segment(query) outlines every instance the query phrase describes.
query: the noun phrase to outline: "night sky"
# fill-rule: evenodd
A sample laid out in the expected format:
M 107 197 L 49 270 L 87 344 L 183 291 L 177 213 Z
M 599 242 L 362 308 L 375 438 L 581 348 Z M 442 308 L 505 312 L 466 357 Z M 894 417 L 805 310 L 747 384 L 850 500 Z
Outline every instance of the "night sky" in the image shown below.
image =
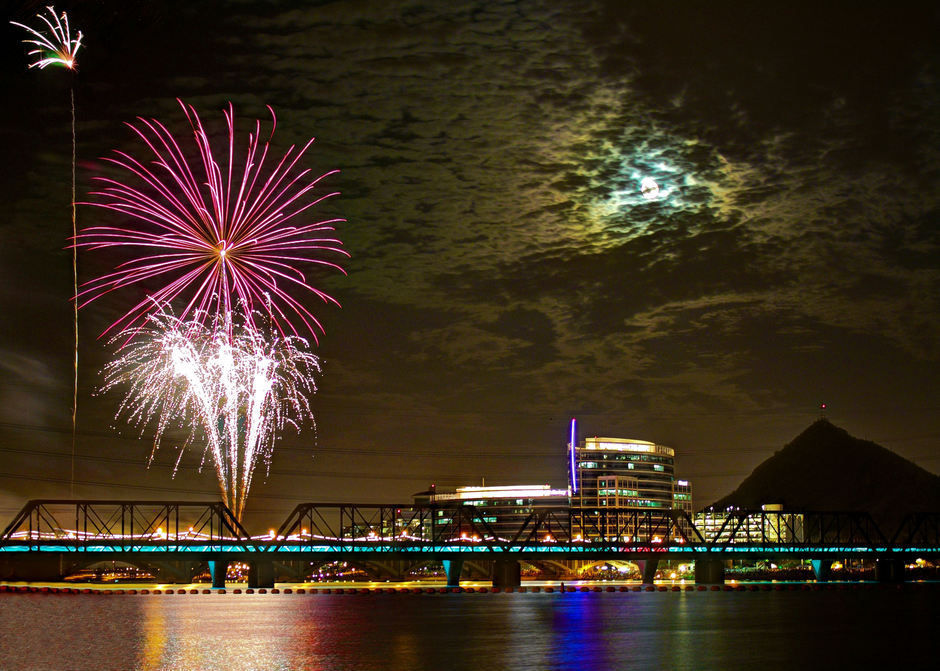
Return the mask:
M 216 125 L 227 101 L 234 103 L 243 131 L 277 111 L 276 149 L 317 137 L 305 164 L 319 172 L 340 168 L 331 185 L 343 193 L 317 214 L 347 218 L 337 231 L 349 252 L 348 275 L 315 272 L 310 279 L 340 300 L 342 308 L 313 306 L 326 328 L 318 349 L 324 369 L 314 403 L 318 424 L 279 441 L 268 476 L 256 475 L 248 519 L 276 523 L 300 501 L 404 502 L 428 485 L 544 483 L 564 487 L 567 422 L 577 416 L 583 435 L 629 436 L 675 447 L 678 475 L 693 482 L 696 508 L 720 497 L 821 415 L 859 437 L 875 441 L 935 473 L 939 471 L 940 141 L 937 10 L 872 3 L 648 3 L 589 1 L 189 1 L 160 3 L 74 2 L 58 5 L 85 34 L 77 72 L 29 69 L 22 31 L 7 21 L 31 22 L 46 2 L 8 1 L 0 34 L 4 102 L 0 110 L 0 517 L 7 519 L 29 498 L 68 498 L 71 448 L 72 359 L 69 89 L 75 85 L 79 201 L 114 148 L 145 155 L 124 121 L 153 116 L 186 138 L 178 96 Z M 120 394 L 95 395 L 110 349 L 97 335 L 139 296 L 134 291 L 96 303 L 81 313 L 80 382 L 75 495 L 84 498 L 215 499 L 212 467 L 197 472 L 202 451 L 192 448 L 173 479 L 173 442 L 167 440 L 149 468 L 150 436 L 114 417 Z M 80 282 L 109 269 L 107 253 L 79 254 Z M 114 215 L 88 206 L 78 210 L 79 227 L 114 221 Z

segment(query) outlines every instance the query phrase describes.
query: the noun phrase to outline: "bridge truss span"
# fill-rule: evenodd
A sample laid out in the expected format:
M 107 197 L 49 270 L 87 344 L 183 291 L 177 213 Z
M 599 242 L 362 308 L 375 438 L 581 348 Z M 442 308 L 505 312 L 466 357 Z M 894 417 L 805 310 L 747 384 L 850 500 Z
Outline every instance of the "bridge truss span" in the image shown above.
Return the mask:
M 452 553 L 463 547 L 468 551 L 503 552 L 556 548 L 617 547 L 632 544 L 700 544 L 704 542 L 688 515 L 681 511 L 644 511 L 617 509 L 586 511 L 564 507 L 517 510 L 507 509 L 501 513 L 468 505 L 361 505 L 308 503 L 298 505 L 273 536 L 267 551 L 295 551 L 305 546 L 321 546 L 325 543 L 337 543 L 346 546 L 372 546 L 390 551 L 412 552 L 445 547 Z
M 347 554 L 459 556 L 474 553 L 497 555 L 616 558 L 651 556 L 692 558 L 703 555 L 728 558 L 754 556 L 896 556 L 940 552 L 940 513 L 909 515 L 893 535 L 886 535 L 866 512 L 763 511 L 735 510 L 689 514 L 679 510 L 506 506 L 499 509 L 456 504 L 374 504 L 304 503 L 297 506 L 276 530 L 252 537 L 222 502 L 86 500 L 30 500 L 0 534 L 0 552 L 33 551 L 143 553 L 259 556 L 265 554 L 340 556 Z
M 7 526 L 0 537 L 0 545 L 25 550 L 58 550 L 72 552 L 182 552 L 211 547 L 250 551 L 253 540 L 227 507 L 219 502 L 92 500 L 62 500 L 44 499 L 29 501 Z
M 696 582 L 721 582 L 727 559 L 788 557 L 811 560 L 820 580 L 834 560 L 845 558 L 875 559 L 881 580 L 903 580 L 905 560 L 940 556 L 940 513 L 910 514 L 890 537 L 884 533 L 866 512 L 704 511 L 691 516 L 681 510 L 506 506 L 498 508 L 456 504 L 413 505 L 300 503 L 277 529 L 252 537 L 222 502 L 82 500 L 34 500 L 28 502 L 0 534 L 0 579 L 56 579 L 74 568 L 100 561 L 122 561 L 186 582 L 202 566 L 208 566 L 214 586 L 225 586 L 226 567 L 233 561 L 249 564 L 249 584 L 273 586 L 276 567 L 292 566 L 298 571 L 314 562 L 347 561 L 386 568 L 390 575 L 429 561 L 441 561 L 449 583 L 458 583 L 462 565 L 492 564 L 494 584 L 518 584 L 521 562 L 635 561 L 646 579 L 651 580 L 660 559 L 676 559 L 695 562 Z

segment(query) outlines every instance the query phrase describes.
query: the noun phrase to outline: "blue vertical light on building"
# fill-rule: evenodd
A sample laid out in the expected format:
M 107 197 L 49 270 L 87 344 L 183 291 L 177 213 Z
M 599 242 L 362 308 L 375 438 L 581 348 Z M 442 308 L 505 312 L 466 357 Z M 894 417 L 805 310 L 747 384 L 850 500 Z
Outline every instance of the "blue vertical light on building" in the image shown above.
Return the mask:
M 576 419 L 572 418 L 570 426 L 569 466 L 571 489 L 572 493 L 576 493 L 578 488 L 577 482 L 576 461 L 576 438 L 577 434 L 576 423 Z

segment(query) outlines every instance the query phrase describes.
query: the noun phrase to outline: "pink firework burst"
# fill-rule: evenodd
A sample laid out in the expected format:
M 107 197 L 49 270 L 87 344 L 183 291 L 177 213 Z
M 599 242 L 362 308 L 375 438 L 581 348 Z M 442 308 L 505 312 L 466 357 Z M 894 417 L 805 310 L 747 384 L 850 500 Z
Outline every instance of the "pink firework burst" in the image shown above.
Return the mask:
M 313 141 L 312 137 L 299 151 L 293 146 L 266 169 L 270 141 L 277 123 L 273 110 L 271 136 L 262 143 L 260 121 L 256 121 L 240 156 L 237 147 L 233 106 L 224 111 L 227 128 L 227 147 L 221 164 L 214 156 L 209 137 L 195 109 L 178 100 L 191 127 L 198 159 L 190 161 L 174 135 L 159 121 L 138 117 L 138 124 L 127 124 L 145 143 L 150 155 L 146 162 L 120 151 L 106 160 L 130 175 L 126 180 L 96 177 L 102 188 L 89 194 L 97 200 L 83 204 L 104 208 L 124 215 L 125 222 L 114 226 L 92 226 L 78 233 L 74 245 L 91 249 L 116 249 L 134 255 L 109 273 L 85 283 L 76 297 L 80 308 L 112 291 L 143 283 L 160 286 L 108 327 L 104 332 L 136 326 L 157 305 L 186 301 L 180 316 L 230 314 L 236 306 L 249 318 L 256 308 L 265 311 L 281 331 L 299 332 L 293 321 L 298 318 L 312 335 L 323 328 L 313 314 L 294 294 L 310 292 L 323 301 L 338 304 L 336 300 L 311 284 L 304 270 L 324 266 L 345 272 L 331 257 L 348 256 L 334 233 L 334 225 L 345 219 L 301 220 L 306 211 L 338 193 L 321 190 L 321 181 L 339 171 L 333 170 L 317 176 L 298 164 Z

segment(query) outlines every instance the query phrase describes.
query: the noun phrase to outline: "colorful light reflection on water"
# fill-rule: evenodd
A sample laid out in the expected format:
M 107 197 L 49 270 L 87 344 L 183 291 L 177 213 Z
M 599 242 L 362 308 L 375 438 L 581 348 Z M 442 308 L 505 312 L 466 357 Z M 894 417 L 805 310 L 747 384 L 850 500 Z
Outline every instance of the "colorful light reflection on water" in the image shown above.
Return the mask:
M 131 596 L 3 594 L 0 612 L 1 661 L 5 670 L 32 669 L 188 669 L 236 671 L 286 669 L 480 670 L 619 669 L 752 669 L 914 667 L 934 649 L 934 624 L 940 612 L 934 586 L 909 586 L 899 589 L 805 592 L 735 592 L 519 594 L 375 594 L 135 595 Z

